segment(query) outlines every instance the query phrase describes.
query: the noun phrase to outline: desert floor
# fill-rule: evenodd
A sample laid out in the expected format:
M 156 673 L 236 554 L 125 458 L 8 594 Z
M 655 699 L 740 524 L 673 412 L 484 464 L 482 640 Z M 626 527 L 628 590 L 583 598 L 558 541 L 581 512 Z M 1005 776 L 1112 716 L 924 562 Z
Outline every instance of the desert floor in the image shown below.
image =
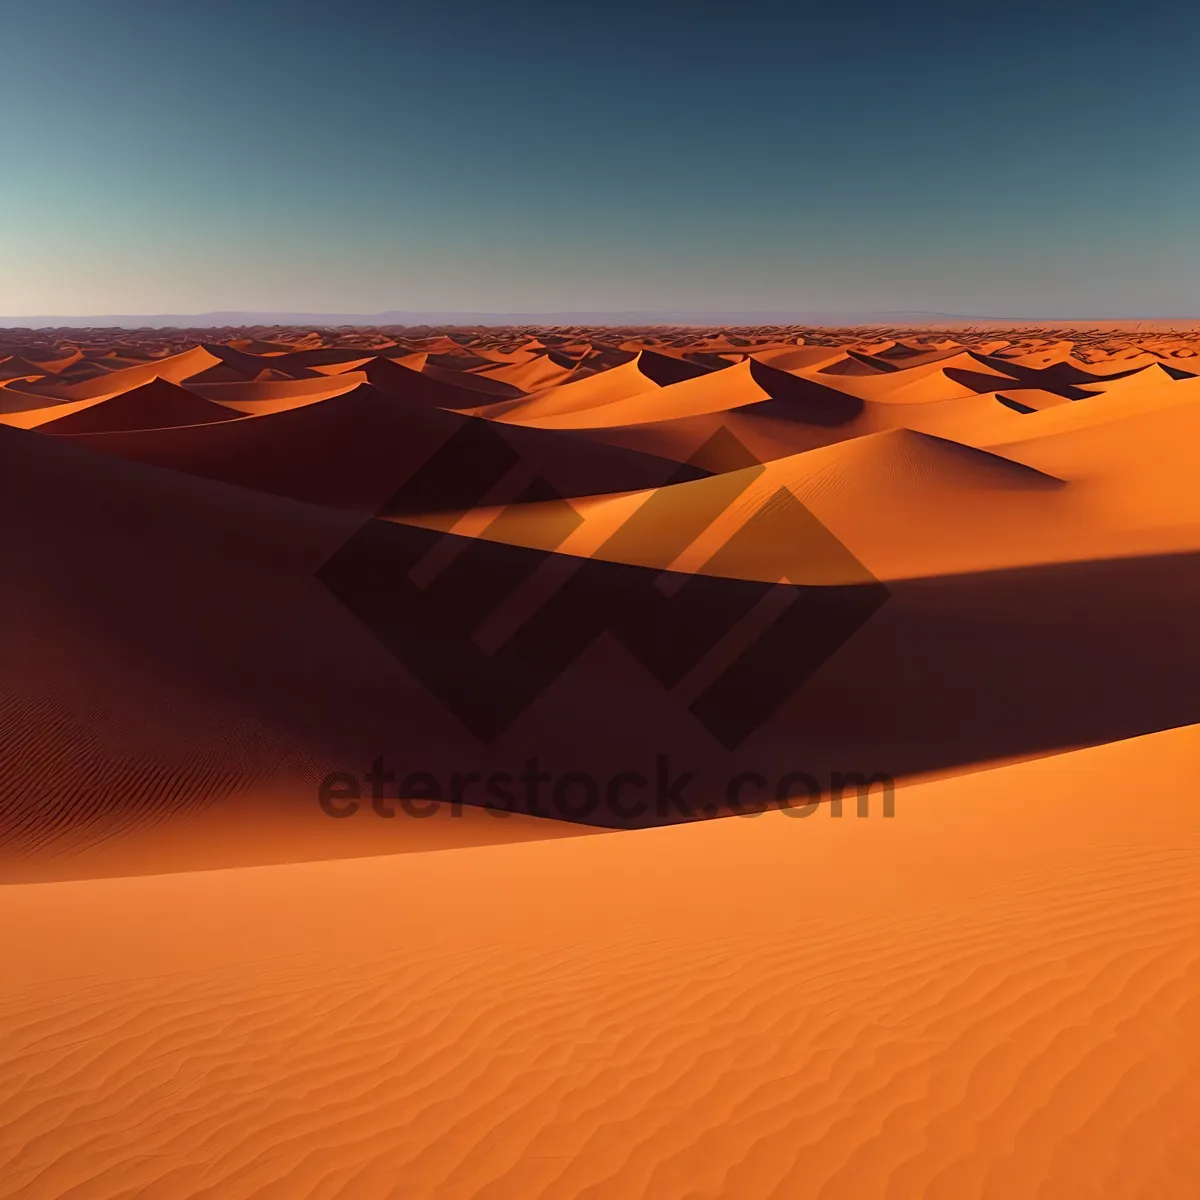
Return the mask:
M 0 1197 L 336 1197 L 777 1200 L 1085 1200 L 1192 1196 L 1200 1178 L 1200 667 L 1200 334 L 1133 324 L 1108 328 L 0 331 L 0 615 L 4 632 L 0 799 Z M 485 796 L 464 774 L 517 770 L 534 757 L 551 777 L 687 772 L 686 804 L 637 811 Z M 894 779 L 890 808 L 881 789 L 837 803 L 835 776 Z M 788 773 L 817 781 L 808 807 L 767 802 Z M 333 776 L 357 782 L 336 819 L 319 802 Z M 410 812 L 416 771 L 443 789 Z M 377 796 L 362 782 L 376 760 L 395 770 Z

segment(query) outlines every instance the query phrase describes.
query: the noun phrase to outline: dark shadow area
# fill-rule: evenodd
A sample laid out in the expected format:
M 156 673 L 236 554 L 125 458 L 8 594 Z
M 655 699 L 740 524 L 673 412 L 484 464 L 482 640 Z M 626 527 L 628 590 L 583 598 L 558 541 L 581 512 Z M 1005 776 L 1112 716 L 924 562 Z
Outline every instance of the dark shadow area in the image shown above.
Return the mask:
M 1027 415 L 1038 411 L 1036 408 L 1022 403 L 1016 399 L 997 393 L 996 396 L 997 401 L 1010 409 L 1023 415 Z

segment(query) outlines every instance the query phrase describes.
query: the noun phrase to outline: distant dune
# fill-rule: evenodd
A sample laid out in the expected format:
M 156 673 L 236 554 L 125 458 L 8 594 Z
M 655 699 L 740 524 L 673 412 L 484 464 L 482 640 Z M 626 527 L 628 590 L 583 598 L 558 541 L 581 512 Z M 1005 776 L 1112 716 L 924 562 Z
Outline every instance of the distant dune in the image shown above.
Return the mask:
M 719 321 L 710 314 L 330 315 L 215 313 L 201 318 L 33 318 L 0 333 L 0 619 L 5 635 L 0 776 L 0 1197 L 20 1198 L 403 1196 L 415 1200 L 928 1200 L 1188 1197 L 1200 1175 L 1200 813 L 1191 797 L 1200 760 L 1200 321 L 1024 322 L 885 313 Z

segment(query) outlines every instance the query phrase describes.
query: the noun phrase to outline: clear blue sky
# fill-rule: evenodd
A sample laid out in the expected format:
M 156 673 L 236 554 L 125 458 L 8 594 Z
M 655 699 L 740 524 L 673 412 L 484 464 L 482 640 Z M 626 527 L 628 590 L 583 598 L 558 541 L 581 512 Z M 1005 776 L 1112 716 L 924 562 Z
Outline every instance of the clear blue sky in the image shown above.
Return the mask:
M 1158 3 L 826 3 L 434 3 L 46 0 L 0 5 L 0 315 L 198 312 L 221 309 L 367 313 L 385 310 L 916 310 L 1009 316 L 1200 315 L 1200 17 L 1190 5 Z

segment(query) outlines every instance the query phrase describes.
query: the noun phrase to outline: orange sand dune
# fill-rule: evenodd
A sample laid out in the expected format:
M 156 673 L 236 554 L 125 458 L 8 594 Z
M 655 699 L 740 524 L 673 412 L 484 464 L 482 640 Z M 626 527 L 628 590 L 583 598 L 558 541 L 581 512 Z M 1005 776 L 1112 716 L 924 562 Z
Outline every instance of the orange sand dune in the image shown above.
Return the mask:
M 378 357 L 364 364 L 363 372 L 370 383 L 380 390 L 409 402 L 416 401 L 435 407 L 458 411 L 474 410 L 487 411 L 488 397 L 479 393 L 478 388 L 459 383 L 457 374 L 444 378 L 426 371 L 423 354 L 397 359 Z
M 1123 371 L 1105 376 L 1101 375 L 1092 380 L 1082 381 L 1078 385 L 1081 390 L 1090 394 L 1108 394 L 1136 389 L 1141 390 L 1163 388 L 1173 383 L 1195 378 L 1194 374 L 1159 361 L 1139 367 L 1129 372 Z
M 426 469 L 426 502 L 435 496 L 450 505 L 456 495 L 473 495 L 478 485 L 471 471 L 477 442 L 512 446 L 513 463 L 524 463 L 530 479 L 537 470 L 563 495 L 629 489 L 663 481 L 675 472 L 675 463 L 643 453 L 579 439 L 567 444 L 544 431 L 509 427 L 491 434 L 483 421 L 387 394 L 365 383 L 312 402 L 296 403 L 294 397 L 257 406 L 251 416 L 241 416 L 226 406 L 194 398 L 218 416 L 205 427 L 176 428 L 154 411 L 144 427 L 75 430 L 59 427 L 61 434 L 81 446 L 136 461 L 306 501 L 367 512 L 379 510 L 417 470 Z M 437 450 L 464 429 L 471 434 L 458 444 L 459 471 L 435 478 L 427 464 Z
M 667 419 L 675 419 L 720 412 L 726 412 L 776 396 L 789 394 L 794 387 L 785 373 L 749 360 L 720 371 L 698 376 L 599 404 L 586 403 L 581 411 L 560 413 L 550 417 L 506 414 L 508 420 L 549 428 L 580 428 L 637 425 Z
M 640 356 L 623 364 L 525 399 L 499 404 L 480 410 L 481 414 L 498 419 L 523 422 L 564 413 L 573 413 L 606 405 L 625 398 L 658 388 L 659 384 L 643 370 L 643 362 Z
M 898 360 L 897 369 L 891 372 L 862 375 L 838 375 L 831 383 L 847 393 L 878 402 L 895 403 L 923 403 L 968 397 L 974 394 L 1004 386 L 1018 386 L 1013 376 L 968 353 L 939 353 L 934 358 L 915 363 L 908 359 Z M 824 381 L 829 372 L 819 371 L 809 377 Z
M 49 363 L 37 363 L 24 356 L 18 355 L 11 355 L 0 358 L 0 380 L 24 379 L 28 377 L 38 378 L 44 375 L 57 373 Z
M 315 1197 L 856 1200 L 1189 1197 L 1200 1174 L 1200 817 L 1190 795 L 1200 760 L 1200 484 L 1200 328 L 1186 323 L 956 323 L 907 328 L 675 327 L 0 330 L 0 627 L 8 634 L 0 683 L 0 926 L 0 1195 L 6 1197 Z
M 318 375 L 331 376 L 339 376 L 349 372 L 356 372 L 367 363 L 373 360 L 373 355 L 344 358 L 326 363 L 313 363 L 307 368 Z
M 747 481 L 736 510 L 743 520 L 786 488 L 880 578 L 890 579 L 1143 553 L 1200 549 L 1200 506 L 1188 464 L 1200 427 L 1200 401 L 1181 402 L 1162 409 L 1064 428 L 1046 427 L 1044 418 L 1059 416 L 1057 406 L 1028 421 L 995 404 L 991 454 L 931 433 L 893 428 L 769 461 L 766 468 L 744 468 L 740 476 Z M 577 505 L 583 518 L 601 517 L 599 529 L 626 519 L 645 498 L 631 497 L 616 507 L 600 497 Z M 526 545 L 545 545 L 538 532 L 544 521 L 536 504 L 529 509 L 527 526 L 511 514 L 504 524 L 504 537 Z M 684 509 L 707 490 L 727 486 L 723 477 L 679 486 Z M 770 579 L 778 556 L 769 546 L 754 578 Z M 710 531 L 709 551 L 716 553 L 730 529 L 725 524 Z M 584 526 L 559 551 L 592 544 Z M 662 529 L 664 546 L 674 545 L 674 533 Z M 1140 455 L 1129 454 L 1127 438 L 1143 449 Z M 665 570 L 670 556 L 653 560 Z M 1064 417 L 1082 416 L 1078 409 L 1062 412 Z M 812 582 L 823 581 L 821 563 Z
M 888 359 L 874 357 L 860 350 L 847 349 L 837 358 L 820 367 L 820 373 L 837 376 L 871 376 L 896 370 L 897 366 Z
M 57 350 L 39 349 L 27 349 L 23 351 L 21 347 L 13 347 L 11 353 L 0 365 L 6 370 L 16 361 L 28 362 L 41 372 L 58 374 L 80 363 L 83 359 L 83 352 L 77 347 L 63 347 Z
M 113 432 L 200 425 L 233 419 L 236 414 L 186 389 L 158 378 L 62 416 L 37 423 L 42 432 L 55 435 L 104 434 Z
M 1066 362 L 1073 348 L 1073 342 L 1069 340 L 1062 340 L 1050 345 L 1043 343 L 1033 349 L 1006 351 L 1000 353 L 1005 361 L 1017 366 L 1040 369 Z
M 532 357 L 526 362 L 506 363 L 492 367 L 478 369 L 473 373 L 481 377 L 513 385 L 527 393 L 587 377 L 591 372 L 586 368 L 580 368 L 572 361 L 559 361 L 558 356 L 547 355 Z
M 24 667 L 8 677 L 28 744 L 58 765 L 48 777 L 28 749 L 20 757 L 32 775 L 10 774 L 8 800 L 24 833 L 49 781 L 68 775 L 104 804 L 79 830 L 70 819 L 47 848 L 67 837 L 76 869 L 84 869 L 109 821 L 120 820 L 126 854 L 146 856 L 137 805 L 155 796 L 154 779 L 170 779 L 170 794 L 219 807 L 218 831 L 260 823 L 273 825 L 272 855 L 323 844 L 304 799 L 324 769 L 370 757 L 414 736 L 414 705 L 433 723 L 421 736 L 422 756 L 464 753 L 418 683 L 372 682 L 388 662 L 312 578 L 360 519 L 121 460 L 94 451 L 122 435 L 72 439 L 9 431 L 7 457 L 10 615 L 7 626 L 30 631 Z M 1181 650 L 1199 596 L 1193 560 L 1129 560 L 1101 573 L 951 577 L 939 595 L 920 581 L 896 594 L 860 639 L 865 665 L 842 652 L 821 689 L 821 713 L 805 712 L 804 759 L 863 762 L 881 752 L 895 773 L 933 770 L 1178 722 L 1193 711 L 1195 661 Z M 730 475 L 716 507 L 728 510 L 705 542 L 703 525 L 682 540 L 674 531 L 709 504 L 687 482 L 664 489 L 665 515 L 621 531 L 617 560 L 753 578 L 813 569 L 812 561 L 796 555 L 795 524 L 753 524 L 756 511 L 770 519 L 777 483 L 795 488 L 830 527 L 857 519 L 858 527 L 836 528 L 853 553 L 879 576 L 903 578 L 925 559 L 927 570 L 962 569 L 984 552 L 1004 562 L 1047 556 L 1052 501 L 1064 490 L 1019 467 L 917 438 L 915 468 L 903 433 L 860 440 L 772 465 L 757 490 Z M 644 674 L 606 678 L 606 661 L 595 681 L 588 666 L 570 686 L 586 707 L 611 693 L 614 710 L 632 712 L 646 703 Z M 523 451 L 567 481 L 620 467 L 631 480 L 631 462 L 567 461 L 549 431 L 510 431 L 531 439 Z M 560 555 L 582 552 L 563 535 L 561 503 L 542 521 L 532 500 L 507 512 L 501 528 L 480 530 L 489 539 L 519 543 L 526 512 Z M 1084 671 L 1096 643 L 1105 646 L 1105 669 L 1160 682 L 1131 709 L 1119 691 L 1093 697 Z M 419 503 L 453 503 L 474 481 L 452 477 L 415 480 L 392 498 L 397 517 L 413 524 Z M 585 717 L 566 696 L 532 711 L 534 747 L 558 721 L 565 737 Z M 1159 579 L 1154 644 L 1118 642 L 1143 604 L 1148 579 Z M 121 701 L 112 683 L 136 646 L 153 645 L 154 671 Z M 844 501 L 858 477 L 896 509 L 878 529 Z M 945 531 L 972 518 L 1014 530 L 1011 542 L 958 545 Z M 997 637 L 1007 622 L 1033 651 L 980 662 L 981 638 Z M 120 788 L 128 761 L 159 763 L 141 800 Z M 115 723 L 97 740 L 64 700 L 88 710 L 91 694 Z M 964 725 L 960 688 L 975 694 L 981 672 L 994 680 L 994 704 L 974 699 L 972 721 Z M 758 755 L 788 757 L 799 744 L 785 721 L 776 743 L 760 742 Z M 672 706 L 666 696 L 638 725 L 651 740 Z M 431 533 L 415 527 L 417 557 L 433 547 L 446 518 L 434 516 Z M 235 426 L 166 432 L 195 446 Z M 381 545 L 380 571 L 411 550 L 403 538 Z M 631 503 L 617 498 L 573 504 L 589 534 L 593 508 Z M 236 429 L 272 431 L 290 414 L 238 421 Z M 312 460 L 310 486 L 327 485 L 333 458 Z M 168 856 L 155 823 L 147 827 L 160 862 L 176 861 L 178 835 Z M 864 671 L 879 673 L 867 713 L 859 683 Z M 930 688 L 921 663 L 942 660 L 940 686 Z M 964 471 L 954 507 L 943 500 L 954 470 Z M 142 549 L 164 540 L 173 547 L 169 561 Z M 1038 697 L 1014 709 L 1008 698 L 1015 687 Z M 236 638 L 229 624 L 229 594 L 238 595 Z M 622 576 L 611 573 L 589 586 L 621 588 Z M 362 448 L 346 455 L 361 485 Z M 1086 596 L 1090 625 L 1080 627 L 1075 608 Z M 248 741 L 232 733 L 250 721 L 259 732 Z M 219 832 L 203 852 L 223 860 Z M 296 824 L 288 788 L 309 818 Z M 614 746 L 601 752 L 628 758 L 636 752 Z M 916 728 L 897 726 L 897 704 Z M 41 547 L 48 520 L 57 540 Z M 815 564 L 846 565 L 845 554 Z M 62 599 L 43 612 L 47 595 Z
M 264 356 L 237 349 L 233 345 L 206 342 L 201 345 L 213 359 L 207 381 L 215 382 L 232 378 L 234 374 L 246 379 L 251 379 L 265 366 L 294 378 L 304 378 L 310 374 L 309 367 L 312 361 L 324 362 L 331 353 L 317 346 L 311 353 L 314 357 L 310 357 L 302 350 L 293 350 L 283 353 L 275 352 Z M 335 362 L 354 357 L 353 353 L 348 354 L 335 350 L 331 354 Z
M 894 819 L 764 816 L 637 833 L 359 861 L 10 888 L 0 891 L 0 918 L 10 932 L 0 1013 L 8 1072 L 0 1096 L 0 1164 L 12 1200 L 63 1195 L 313 1196 L 334 1190 L 357 1197 L 619 1197 L 702 1196 L 839 1198 L 1187 1195 L 1200 1170 L 1200 890 L 1200 823 L 1184 789 L 1144 785 L 1196 770 L 1200 739 L 1195 727 L 898 792 Z
M 1017 441 L 996 445 L 997 452 L 1074 481 L 1073 485 L 1112 531 L 1154 527 L 1181 546 L 1187 545 L 1200 529 L 1200 498 L 1194 485 L 1194 448 L 1200 432 L 1200 391 L 1189 385 L 1175 384 L 1189 395 L 1138 412 L 1136 402 L 1145 398 L 1137 394 L 1124 396 L 1124 411 L 1102 412 L 1089 422 L 1069 421 L 1077 412 L 1053 409 L 1037 414 L 1040 429 Z M 1103 398 L 1116 409 L 1118 396 Z M 1131 444 L 1139 447 L 1136 455 L 1128 453 Z
M 779 576 L 781 558 L 777 532 L 766 517 L 783 491 L 796 498 L 856 556 L 824 555 L 815 548 L 801 557 L 802 576 L 787 576 L 793 584 L 850 584 L 863 580 L 862 561 L 875 577 L 886 580 L 957 573 L 1093 556 L 1098 544 L 1111 551 L 1106 529 L 1088 525 L 1086 505 L 1076 500 L 1062 479 L 1002 456 L 922 433 L 893 429 L 772 461 L 767 464 L 671 487 L 677 498 L 658 520 L 642 522 L 635 560 L 662 569 L 680 569 L 674 520 L 690 511 L 706 511 L 706 493 L 729 491 L 735 498 L 716 523 L 688 544 L 688 570 L 771 582 Z M 606 540 L 654 496 L 646 494 L 585 499 L 574 506 L 584 520 L 566 541 L 557 544 L 552 503 L 531 504 L 480 534 L 516 544 L 627 561 L 633 550 L 626 539 Z M 733 533 L 758 521 L 762 532 L 736 555 L 728 553 Z M 1187 546 L 1200 548 L 1199 526 Z M 429 525 L 445 519 L 433 515 L 419 519 Z
M 642 350 L 627 362 L 596 375 L 569 381 L 521 400 L 480 410 L 483 416 L 530 424 L 536 419 L 597 408 L 662 387 L 701 377 L 708 373 L 705 368 L 647 350 Z
M 795 371 L 809 369 L 816 369 L 831 362 L 838 361 L 844 357 L 844 352 L 836 347 L 816 346 L 807 346 L 795 347 L 790 346 L 764 350 L 755 350 L 751 355 L 754 359 L 781 370 Z
M 140 386 L 157 378 L 173 383 L 179 383 L 215 364 L 218 360 L 205 349 L 199 346 L 178 355 L 110 372 L 76 383 L 47 378 L 43 384 L 28 388 L 44 396 L 71 401 L 105 397 Z
M 471 346 L 455 343 L 443 349 L 425 347 L 427 355 L 427 365 L 435 369 L 462 372 L 469 372 L 476 368 L 492 366 L 497 361 L 512 361 L 507 354 L 501 353 L 498 357 L 495 353 L 485 350 L 481 354 Z
M 228 344 L 235 349 L 248 353 L 262 355 L 269 355 L 287 353 L 291 348 L 286 342 L 274 341 L 251 337 L 231 339 Z
M 46 406 L 44 397 L 35 397 L 25 392 L 9 387 L 5 382 L 0 382 L 0 413 L 18 413 Z
M 580 412 L 569 412 L 555 417 L 526 419 L 523 423 L 537 424 L 541 427 L 570 428 L 605 427 L 641 424 L 667 418 L 679 418 L 726 411 L 769 398 L 769 393 L 755 380 L 748 361 L 718 372 L 702 375 L 599 405 L 586 407 Z
M 427 362 L 429 355 L 425 352 L 403 352 L 393 356 L 380 354 L 379 357 L 409 368 L 414 371 L 419 372 L 423 369 Z
M 249 414 L 279 411 L 333 397 L 348 391 L 367 381 L 367 374 L 356 371 L 349 371 L 335 376 L 297 379 L 284 375 L 264 378 L 262 374 L 250 381 L 199 384 L 189 380 L 188 391 L 241 412 Z
M 477 393 L 476 403 L 486 403 L 489 398 L 493 401 L 521 398 L 526 394 L 520 387 L 500 379 L 492 379 L 466 368 L 441 366 L 435 356 L 429 356 L 420 372 L 430 379 Z

